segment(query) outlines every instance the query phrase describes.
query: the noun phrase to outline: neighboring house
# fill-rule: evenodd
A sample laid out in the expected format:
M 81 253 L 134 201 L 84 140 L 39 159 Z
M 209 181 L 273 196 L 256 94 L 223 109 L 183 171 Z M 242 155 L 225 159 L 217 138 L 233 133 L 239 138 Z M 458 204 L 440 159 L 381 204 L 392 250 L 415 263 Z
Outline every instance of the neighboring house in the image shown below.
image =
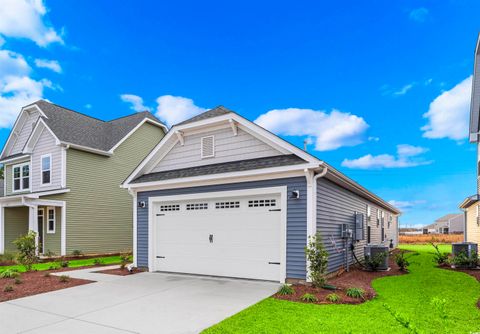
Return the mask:
M 0 156 L 0 162 L 5 166 L 4 196 L 0 197 L 0 252 L 16 250 L 11 242 L 29 230 L 36 231 L 40 253 L 53 252 L 58 255 L 70 254 L 74 249 L 87 253 L 104 253 L 132 249 L 132 210 L 131 197 L 125 189 L 121 189 L 119 185 L 162 139 L 167 129 L 149 112 L 138 113 L 106 122 L 41 100 L 22 108 Z
M 369 243 L 397 244 L 399 210 L 320 160 L 224 107 L 217 107 L 174 126 L 142 163 L 136 168 L 123 184 L 134 196 L 134 260 L 137 265 L 153 271 L 177 272 L 279 281 L 292 280 L 306 280 L 307 268 L 304 250 L 308 237 L 320 232 L 325 246 L 329 253 L 329 272 L 336 271 L 346 264 L 346 248 L 349 264 L 354 262 L 350 246 L 352 240 L 357 257 L 363 258 L 363 246 Z M 353 232 L 353 238 L 342 239 L 342 225 Z
M 466 220 L 466 224 L 464 236 L 465 241 L 480 243 L 480 223 L 479 214 L 480 174 L 480 121 L 480 34 L 475 48 L 474 61 L 474 70 L 472 82 L 472 88 L 470 110 L 469 135 L 469 140 L 477 146 L 477 151 L 476 168 L 477 172 L 476 183 L 476 193 L 468 197 L 460 204 L 460 208 L 465 212 Z
M 433 223 L 424 227 L 423 226 L 423 231 L 428 233 L 451 234 L 457 234 L 464 233 L 465 227 L 465 215 L 462 213 L 457 213 L 453 214 L 448 214 L 438 219 Z

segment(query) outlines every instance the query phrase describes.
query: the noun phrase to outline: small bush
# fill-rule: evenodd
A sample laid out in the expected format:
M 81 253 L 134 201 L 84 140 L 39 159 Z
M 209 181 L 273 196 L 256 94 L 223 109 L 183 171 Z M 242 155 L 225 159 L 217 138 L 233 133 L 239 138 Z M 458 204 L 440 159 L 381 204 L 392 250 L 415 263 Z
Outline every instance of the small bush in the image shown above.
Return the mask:
M 405 257 L 405 251 L 401 251 L 395 255 L 395 260 L 397 265 L 401 271 L 407 271 L 407 267 L 408 267 L 410 263 L 408 261 Z
M 0 254 L 0 262 L 4 262 L 9 263 L 9 262 L 14 263 L 16 258 L 16 254 L 7 252 Z
M 468 257 L 467 253 L 462 251 L 459 254 L 452 258 L 452 263 L 457 267 L 462 267 L 473 268 L 477 267 L 478 263 L 478 259 L 477 255 L 473 252 Z
M 124 252 L 120 253 L 121 269 L 125 269 L 126 266 L 129 262 L 130 264 L 130 259 L 132 255 L 133 254 L 129 251 Z
M 6 269 L 0 273 L 0 278 L 15 278 L 19 276 L 20 275 L 17 270 L 13 269 Z
M 15 278 L 14 283 L 17 285 L 21 284 L 24 282 L 19 278 Z
M 49 277 L 52 275 L 48 272 L 46 272 L 46 274 L 45 272 L 43 276 L 45 277 Z
M 67 275 L 62 275 L 59 277 L 59 281 L 63 283 L 65 283 L 69 281 L 70 279 L 71 278 Z
M 13 292 L 14 290 L 13 286 L 9 285 L 8 285 L 4 287 L 3 291 L 6 292 Z
M 278 294 L 283 295 L 292 295 L 295 291 L 293 287 L 289 284 L 283 284 L 278 291 Z
M 305 293 L 301 298 L 302 301 L 307 302 L 317 302 L 318 300 L 316 296 L 312 294 L 308 293 Z
M 35 244 L 36 237 L 36 233 L 30 230 L 26 235 L 22 236 L 15 240 L 13 242 L 17 248 L 18 252 L 17 258 L 19 263 L 23 265 L 27 271 L 31 271 L 32 267 L 34 263 L 38 262 L 38 258 L 36 254 L 37 248 Z
M 60 258 L 57 262 L 56 260 L 56 264 L 58 267 L 65 268 L 69 267 L 69 262 L 65 260 L 65 258 L 61 257 L 63 258 Z
M 81 256 L 82 255 L 83 255 L 82 251 L 80 250 L 73 250 L 72 252 L 72 256 L 77 257 Z
M 332 293 L 326 296 L 326 300 L 331 302 L 334 303 L 339 302 L 341 300 L 340 296 L 334 293 Z
M 373 271 L 377 271 L 384 262 L 388 254 L 387 252 L 380 252 L 372 256 L 366 256 L 365 259 L 365 264 L 367 268 Z
M 445 319 L 447 318 L 447 312 L 446 303 L 447 303 L 446 299 L 437 297 L 432 298 L 432 299 L 430 303 L 436 311 L 440 318 Z
M 44 252 L 44 255 L 49 258 L 54 257 L 56 254 L 50 250 L 46 250 L 48 251 Z
M 308 263 L 309 275 L 312 281 L 313 286 L 318 287 L 323 286 L 326 282 L 326 274 L 328 262 L 328 252 L 325 250 L 320 233 L 318 233 L 314 236 L 309 236 L 307 247 L 305 247 L 305 253 Z
M 364 298 L 365 291 L 363 289 L 354 287 L 353 287 L 346 289 L 346 295 L 352 298 Z
M 449 254 L 445 252 L 441 252 L 438 245 L 432 242 L 430 244 L 434 247 L 435 251 L 434 256 L 434 262 L 438 264 L 436 265 L 441 265 L 448 264 L 448 256 Z
M 103 265 L 105 263 L 102 259 L 98 258 L 95 258 L 93 262 L 94 265 Z
M 54 263 L 53 263 L 49 266 L 49 270 L 58 270 L 60 267 L 60 263 L 56 262 Z

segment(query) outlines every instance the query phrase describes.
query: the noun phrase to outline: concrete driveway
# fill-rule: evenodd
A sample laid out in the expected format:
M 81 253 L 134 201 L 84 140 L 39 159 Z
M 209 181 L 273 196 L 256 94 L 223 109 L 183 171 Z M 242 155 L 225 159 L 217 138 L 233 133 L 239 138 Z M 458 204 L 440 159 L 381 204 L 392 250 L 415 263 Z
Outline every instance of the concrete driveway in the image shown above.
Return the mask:
M 87 273 L 88 271 L 73 271 L 68 274 L 72 277 L 98 279 L 98 282 L 90 284 L 0 303 L 0 333 L 66 333 L 70 334 L 83 333 L 197 333 L 259 301 L 273 294 L 278 288 L 279 284 L 267 282 L 190 276 L 156 273 L 142 273 L 124 277 L 102 274 Z

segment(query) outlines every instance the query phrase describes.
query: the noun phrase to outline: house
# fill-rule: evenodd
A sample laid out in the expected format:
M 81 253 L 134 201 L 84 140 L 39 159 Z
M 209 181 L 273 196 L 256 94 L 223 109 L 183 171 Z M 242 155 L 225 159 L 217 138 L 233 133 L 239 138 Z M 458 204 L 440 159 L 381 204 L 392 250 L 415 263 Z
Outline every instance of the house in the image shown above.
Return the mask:
M 469 129 L 469 138 L 470 142 L 476 145 L 477 149 L 476 168 L 477 172 L 476 181 L 476 193 L 464 199 L 459 207 L 464 211 L 466 218 L 465 230 L 464 237 L 465 241 L 471 242 L 480 243 L 480 222 L 479 215 L 480 178 L 480 140 L 479 136 L 480 132 L 480 34 L 476 46 L 474 56 L 474 70 L 472 84 Z
M 230 110 L 220 106 L 173 126 L 164 138 L 121 185 L 134 196 L 134 260 L 136 265 L 151 270 L 279 281 L 306 280 L 307 268 L 304 250 L 308 237 L 320 232 L 329 255 L 329 271 L 333 272 L 354 261 L 350 247 L 354 245 L 354 252 L 359 258 L 363 258 L 363 246 L 369 243 L 397 244 L 399 210 L 327 164 Z
M 125 189 L 121 189 L 119 185 L 162 139 L 167 128 L 148 112 L 138 113 L 106 122 L 48 102 L 41 100 L 21 109 L 20 113 L 1 153 L 0 160 L 5 169 L 3 195 L 0 199 L 0 253 L 16 250 L 11 242 L 29 230 L 36 231 L 39 254 L 52 253 L 59 255 L 70 254 L 74 249 L 86 253 L 104 253 L 132 249 L 132 231 L 133 227 L 131 197 Z
M 439 218 L 432 224 L 423 227 L 423 231 L 428 233 L 451 234 L 459 234 L 464 233 L 465 227 L 465 215 L 462 213 L 455 213 L 453 214 L 448 214 Z

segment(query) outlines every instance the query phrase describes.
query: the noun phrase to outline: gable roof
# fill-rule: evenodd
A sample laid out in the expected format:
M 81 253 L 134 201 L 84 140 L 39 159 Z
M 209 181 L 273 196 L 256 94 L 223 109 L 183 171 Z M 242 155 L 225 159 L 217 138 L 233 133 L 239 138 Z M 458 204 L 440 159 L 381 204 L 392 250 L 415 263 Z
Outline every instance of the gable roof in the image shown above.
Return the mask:
M 214 108 L 193 117 L 177 124 L 175 125 L 182 125 L 195 122 L 198 121 L 215 117 L 228 114 L 234 112 L 222 106 L 218 106 Z
M 144 121 L 148 121 L 164 128 L 166 133 L 167 127 L 160 122 L 154 115 L 147 111 L 136 113 L 109 121 L 104 121 L 75 111 L 43 100 L 40 100 L 23 108 L 22 110 L 36 105 L 43 113 L 40 117 L 60 142 L 100 151 L 109 152 L 133 130 Z M 11 157 L 2 157 L 3 160 Z
M 434 221 L 437 222 L 441 222 L 448 221 L 461 215 L 463 215 L 463 213 L 457 213 L 453 214 L 447 214 L 441 217 Z

